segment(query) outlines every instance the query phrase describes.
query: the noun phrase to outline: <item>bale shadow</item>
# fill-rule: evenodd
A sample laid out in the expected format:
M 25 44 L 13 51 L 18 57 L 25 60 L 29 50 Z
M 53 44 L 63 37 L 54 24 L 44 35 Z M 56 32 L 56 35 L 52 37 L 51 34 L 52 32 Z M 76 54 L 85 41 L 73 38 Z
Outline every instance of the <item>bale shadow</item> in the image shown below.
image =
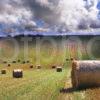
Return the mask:
M 60 93 L 69 93 L 80 92 L 85 91 L 91 89 L 95 89 L 100 88 L 100 86 L 95 86 L 93 87 L 86 87 L 82 88 L 84 87 L 79 88 L 75 88 L 77 89 L 71 87 L 69 88 L 62 88 L 60 91 Z
M 60 91 L 60 93 L 71 93 L 75 92 L 75 89 L 73 88 L 66 88 L 68 89 L 62 88 Z

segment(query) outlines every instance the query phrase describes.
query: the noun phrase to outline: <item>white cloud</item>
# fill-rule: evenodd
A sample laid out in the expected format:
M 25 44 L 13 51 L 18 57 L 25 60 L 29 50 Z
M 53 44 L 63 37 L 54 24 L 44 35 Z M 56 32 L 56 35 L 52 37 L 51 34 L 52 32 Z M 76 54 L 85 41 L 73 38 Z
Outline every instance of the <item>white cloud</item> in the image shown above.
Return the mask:
M 100 22 L 97 17 L 98 13 L 98 10 L 96 6 L 97 6 L 98 0 L 4 0 L 0 1 L 0 23 L 10 24 L 18 25 L 22 27 L 30 25 L 33 28 L 37 26 L 35 22 L 34 23 L 33 18 L 39 20 L 37 19 L 41 19 L 43 20 L 51 26 L 53 27 L 53 25 L 57 27 L 56 29 L 59 29 L 59 26 L 61 29 L 66 30 L 76 30 L 81 29 L 96 28 L 100 28 Z
M 31 10 L 23 6 L 22 1 L 20 0 L 19 1 L 15 0 L 3 0 L 1 4 L 0 5 L 1 6 L 0 9 L 0 23 L 11 24 L 19 25 L 29 23 L 31 21 L 32 23 L 33 13 L 30 11 Z
M 88 21 L 88 24 L 89 25 L 92 23 L 89 23 L 91 20 L 99 20 L 97 19 L 98 11 L 96 7 L 97 5 L 97 0 L 88 0 L 87 2 L 82 0 L 73 0 L 75 1 L 71 0 L 67 1 L 69 0 L 60 0 L 59 4 L 57 8 L 61 15 L 60 18 L 61 22 L 65 23 L 67 28 L 73 29 L 77 29 L 79 24 L 82 20 L 84 20 Z M 88 6 L 88 9 L 85 7 Z

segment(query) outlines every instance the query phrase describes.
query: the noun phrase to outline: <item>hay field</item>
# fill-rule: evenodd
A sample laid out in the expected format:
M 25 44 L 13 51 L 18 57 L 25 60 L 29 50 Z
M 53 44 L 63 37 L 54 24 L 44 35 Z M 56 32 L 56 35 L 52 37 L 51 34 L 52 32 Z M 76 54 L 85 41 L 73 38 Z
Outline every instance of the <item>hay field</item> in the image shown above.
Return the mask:
M 14 64 L 11 68 L 7 68 L 7 74 L 3 75 L 0 74 L 0 100 L 96 100 L 100 99 L 99 92 L 100 94 L 100 88 L 89 89 L 77 90 L 72 89 L 71 84 L 70 71 L 72 70 L 69 68 L 65 68 L 64 67 L 63 72 L 56 72 L 56 70 L 54 69 L 24 69 L 24 77 L 19 79 L 14 79 L 12 76 L 12 70 L 17 67 Z M 1 70 L 3 68 L 1 67 L 0 67 Z
M 21 79 L 13 79 L 11 73 L 11 71 L 7 71 L 9 72 L 5 75 L 0 75 L 0 100 L 56 100 L 59 94 L 60 94 L 59 90 L 63 88 L 65 79 L 66 79 L 66 70 L 63 71 L 63 73 L 58 73 L 54 70 L 46 69 L 42 70 L 24 70 L 24 77 Z
M 49 44 L 42 44 L 41 49 L 40 56 L 39 54 L 40 61 L 42 68 L 40 69 L 36 69 L 36 51 L 35 44 L 33 43 L 30 44 L 29 49 L 29 59 L 24 59 L 23 52 L 23 47 L 22 43 L 18 43 L 20 44 L 20 51 L 17 58 L 13 60 L 17 61 L 19 59 L 22 61 L 15 63 L 13 63 L 8 58 L 7 63 L 7 64 L 3 64 L 2 61 L 4 61 L 5 60 L 1 57 L 5 57 L 4 56 L 9 58 L 12 56 L 13 52 L 13 47 L 11 42 L 11 44 L 7 42 L 2 42 L 0 55 L 0 60 L 1 64 L 0 65 L 0 70 L 3 69 L 7 69 L 7 74 L 3 75 L 0 74 L 0 100 L 99 100 L 100 98 L 99 94 L 100 92 L 100 88 L 90 89 L 77 90 L 73 90 L 71 87 L 71 78 L 70 74 L 71 70 L 71 61 L 66 61 L 66 59 L 71 59 L 69 58 L 74 57 L 80 59 L 82 56 L 82 59 L 90 59 L 88 55 L 85 47 L 86 47 L 85 43 L 86 45 L 88 38 L 83 39 L 82 37 L 83 41 L 84 46 L 76 48 L 78 46 L 73 46 L 73 42 L 70 43 L 72 43 L 72 47 L 71 44 L 66 44 L 66 40 L 63 40 L 64 45 L 65 43 L 65 47 L 63 50 L 61 43 L 62 42 L 58 40 L 60 39 L 56 39 L 57 43 L 57 49 L 53 49 Z M 19 79 L 15 79 L 12 77 L 12 73 L 13 69 L 15 69 L 18 68 L 23 69 L 24 73 L 24 77 Z M 63 67 L 63 71 L 59 73 L 55 71 L 57 70 L 56 69 L 52 69 L 52 65 L 62 66 Z M 28 60 L 31 62 L 29 63 L 24 63 L 26 64 L 21 63 L 26 60 Z M 50 60 L 45 60 L 52 56 L 53 54 L 53 58 Z M 33 65 L 33 69 L 30 69 L 29 65 Z M 99 52 L 98 48 L 96 48 L 96 54 L 98 49 L 98 53 Z M 12 64 L 11 65 L 9 68 L 8 65 L 8 64 Z M 99 59 L 99 57 L 97 54 L 97 59 Z M 95 55 L 95 51 L 93 51 Z

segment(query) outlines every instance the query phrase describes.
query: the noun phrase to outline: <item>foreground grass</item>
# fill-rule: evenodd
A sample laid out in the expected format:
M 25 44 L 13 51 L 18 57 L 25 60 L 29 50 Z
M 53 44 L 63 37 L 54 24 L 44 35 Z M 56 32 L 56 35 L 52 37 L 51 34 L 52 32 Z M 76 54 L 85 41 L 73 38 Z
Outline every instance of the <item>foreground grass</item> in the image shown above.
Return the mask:
M 67 79 L 67 75 L 68 71 L 67 69 L 60 73 L 57 73 L 55 70 L 45 69 L 43 70 L 25 70 L 24 73 L 24 78 L 20 79 L 13 79 L 11 75 L 11 74 L 10 70 L 7 74 L 8 75 L 0 75 L 0 100 L 56 100 L 56 99 L 60 93 L 60 88 L 61 90 L 64 86 L 65 80 Z
M 70 69 L 64 67 L 63 72 L 59 73 L 54 69 L 39 69 L 41 70 L 35 69 L 25 69 L 24 72 L 24 77 L 19 79 L 14 79 L 12 76 L 12 69 L 7 69 L 7 74 L 5 75 L 1 75 L 0 73 L 0 100 L 99 100 L 100 98 L 99 94 L 100 92 L 100 88 L 91 89 L 83 90 L 71 90 L 72 86 L 71 86 Z M 63 88 L 67 90 L 66 92 L 61 92 L 61 91 Z

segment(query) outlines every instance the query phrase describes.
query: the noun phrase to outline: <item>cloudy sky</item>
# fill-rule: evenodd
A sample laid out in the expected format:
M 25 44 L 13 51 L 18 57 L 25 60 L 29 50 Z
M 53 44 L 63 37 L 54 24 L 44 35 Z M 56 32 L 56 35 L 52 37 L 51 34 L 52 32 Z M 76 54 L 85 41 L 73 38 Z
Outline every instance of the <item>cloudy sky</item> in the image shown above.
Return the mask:
M 77 32 L 82 31 L 82 32 L 87 30 L 87 32 L 98 30 L 100 29 L 100 5 L 99 0 L 1 0 L 0 3 L 0 33 L 1 35 L 5 35 L 12 34 L 10 35 L 21 34 L 37 34 L 37 32 L 39 33 L 56 34 L 57 32 L 60 34 L 69 32 Z M 78 33 L 74 33 L 76 34 Z

